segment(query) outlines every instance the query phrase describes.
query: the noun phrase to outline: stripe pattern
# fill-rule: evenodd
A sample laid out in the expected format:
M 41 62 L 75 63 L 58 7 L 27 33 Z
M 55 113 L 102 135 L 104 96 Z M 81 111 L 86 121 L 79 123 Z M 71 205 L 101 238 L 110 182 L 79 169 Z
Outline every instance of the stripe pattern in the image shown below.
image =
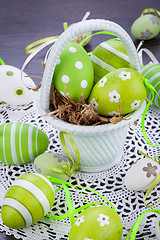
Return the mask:
M 7 192 L 3 202 L 2 211 L 2 221 L 4 215 L 10 216 L 6 212 L 8 208 L 4 208 L 7 206 L 7 207 L 11 207 L 13 212 L 19 213 L 21 220 L 21 222 L 16 224 L 20 224 L 15 228 L 17 228 L 20 226 L 25 222 L 25 227 L 29 226 L 40 220 L 40 219 L 48 213 L 54 202 L 54 196 L 55 194 L 53 186 L 49 180 L 45 177 L 40 174 L 38 174 L 28 173 L 23 175 L 15 181 L 13 185 L 11 186 Z M 46 193 L 43 188 L 43 187 L 47 189 Z M 5 222 L 6 225 L 10 225 L 8 224 Z M 34 207 L 33 203 L 35 203 Z M 8 227 L 12 227 L 14 226 L 10 226 Z M 37 184 L 38 181 L 38 186 Z
M 7 123 L 0 126 L 0 160 L 1 162 L 9 165 L 14 164 L 12 165 L 23 164 L 27 162 L 33 161 L 38 155 L 42 153 L 47 149 L 49 141 L 47 135 L 39 129 L 36 127 L 26 123 L 16 122 L 9 122 L 11 123 Z
M 160 64 L 154 64 L 153 63 L 145 65 L 142 69 L 142 75 L 149 80 L 149 81 L 156 90 L 160 96 Z M 160 100 L 157 94 L 156 94 L 153 101 L 153 105 L 157 107 L 160 107 Z M 150 101 L 152 97 L 152 95 L 151 90 L 147 89 L 147 97 Z
M 112 40 L 114 41 L 109 41 L 103 42 L 94 50 L 90 57 L 93 64 L 95 75 L 96 80 L 98 76 L 99 80 L 101 78 L 109 72 L 114 70 L 118 68 L 126 68 L 130 67 L 130 63 L 127 54 L 123 45 L 120 41 L 116 40 Z

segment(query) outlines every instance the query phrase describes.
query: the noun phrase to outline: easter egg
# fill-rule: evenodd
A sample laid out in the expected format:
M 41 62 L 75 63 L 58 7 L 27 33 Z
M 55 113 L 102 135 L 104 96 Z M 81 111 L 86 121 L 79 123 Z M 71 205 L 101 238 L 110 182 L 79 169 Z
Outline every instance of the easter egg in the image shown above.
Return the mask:
M 159 95 L 160 95 L 160 64 L 155 64 L 152 63 L 148 64 L 144 66 L 143 66 L 142 70 L 142 74 L 144 78 L 147 78 L 154 88 L 155 88 Z M 160 107 L 160 99 L 156 93 L 153 101 L 153 105 L 156 107 Z M 152 94 L 150 90 L 151 89 L 147 89 L 147 97 L 150 101 L 152 97 Z
M 53 82 L 55 86 L 56 89 L 63 95 L 64 95 L 64 90 L 66 85 L 66 93 L 68 93 L 71 98 L 77 102 L 78 102 L 82 92 L 85 99 L 89 96 L 91 89 L 93 85 L 93 77 L 94 79 L 93 68 L 92 63 L 86 51 L 78 44 L 71 42 L 69 42 L 62 52 L 60 56 L 58 64 L 56 65 L 53 77 Z
M 66 181 L 69 179 L 69 176 L 64 173 L 56 172 L 55 169 L 51 169 L 54 168 L 56 168 L 61 170 L 65 169 L 62 167 L 66 167 L 67 164 L 69 169 L 70 169 L 71 165 L 69 160 L 61 154 L 49 152 L 48 153 L 44 153 L 35 158 L 34 162 L 34 166 L 36 171 L 37 172 L 45 176 L 49 176 L 60 179 Z
M 138 39 L 147 40 L 151 39 L 158 35 L 160 31 L 160 20 L 155 16 L 151 14 L 141 15 L 138 19 L 136 19 L 131 28 L 131 32 L 134 37 Z
M 148 189 L 150 185 L 154 179 L 160 172 L 160 165 L 155 161 L 149 158 L 142 158 L 131 166 L 131 167 L 127 172 L 125 176 L 124 183 L 129 190 L 133 190 L 137 191 L 144 190 Z
M 42 153 L 47 149 L 49 142 L 48 136 L 41 130 L 34 126 L 26 123 L 18 122 L 11 122 L 0 125 L 0 160 L 1 162 L 9 165 L 13 164 L 23 164 L 35 160 L 33 159 Z
M 55 197 L 53 186 L 47 178 L 40 174 L 26 173 L 15 180 L 13 184 L 8 190 L 4 198 L 1 213 L 2 220 L 7 227 L 16 229 L 20 228 L 27 227 L 37 222 L 43 218 L 50 210 L 53 205 Z
M 34 98 L 36 94 L 36 92 L 32 90 L 29 90 L 25 85 L 30 86 L 35 89 L 35 85 L 31 78 L 29 77 L 23 72 L 22 76 L 24 84 L 22 83 L 21 78 L 21 73 L 20 69 L 17 68 L 9 65 L 1 65 L 0 68 L 0 102 L 6 103 L 12 105 L 21 105 L 28 104 L 33 101 Z
M 120 240 L 122 235 L 123 229 L 122 223 L 120 218 L 116 211 L 109 207 L 104 205 L 100 206 L 94 207 L 90 207 L 84 210 L 77 218 L 71 228 L 69 235 L 69 240 L 93 240 L 91 239 L 98 240 Z
M 143 76 L 138 72 L 130 68 L 121 68 L 113 71 L 107 74 L 100 80 L 95 85 L 92 90 L 89 98 L 89 102 L 92 103 L 94 110 L 100 114 L 101 115 L 107 116 L 111 116 L 118 115 L 119 113 L 119 108 L 120 102 L 122 103 L 122 107 L 121 114 L 124 115 L 133 111 L 139 107 L 144 101 L 146 96 L 146 88 L 143 82 Z
M 160 240 L 160 218 L 158 215 L 155 228 L 156 234 L 156 239 L 159 240 Z
M 95 48 L 90 57 L 92 61 L 94 70 L 94 79 L 96 83 L 99 80 L 109 72 L 119 68 L 129 68 L 130 66 L 129 59 L 127 55 L 127 53 L 124 46 L 120 40 L 112 39 L 114 40 L 110 40 L 103 42 Z

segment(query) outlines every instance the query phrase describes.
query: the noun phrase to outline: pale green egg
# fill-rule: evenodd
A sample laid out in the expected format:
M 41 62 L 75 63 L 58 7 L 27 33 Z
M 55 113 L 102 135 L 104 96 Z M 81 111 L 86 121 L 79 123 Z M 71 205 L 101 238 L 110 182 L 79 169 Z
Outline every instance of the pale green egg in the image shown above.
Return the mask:
M 119 113 L 120 102 L 122 106 L 121 112 L 122 116 L 133 111 L 139 107 L 144 101 L 146 97 L 147 92 L 146 88 L 144 84 L 144 79 L 142 75 L 138 72 L 130 68 L 122 68 L 115 70 L 107 74 L 100 80 L 99 80 L 93 88 L 89 98 L 89 102 L 92 103 L 93 106 L 96 112 L 97 112 L 101 115 L 106 116 L 111 116 L 118 115 Z
M 64 90 L 66 86 L 66 93 L 68 93 L 71 98 L 77 102 L 78 102 L 80 97 L 83 93 L 84 98 L 87 99 L 89 95 L 93 85 L 93 80 L 94 76 L 92 63 L 86 51 L 78 44 L 73 42 L 69 42 L 62 52 L 60 56 L 59 61 L 56 66 L 55 69 L 53 77 L 53 82 L 55 86 L 56 89 L 63 95 L 64 95 Z
M 131 32 L 134 37 L 141 40 L 148 40 L 153 38 L 159 34 L 160 30 L 160 20 L 155 16 L 151 14 L 145 14 L 147 15 L 143 15 L 136 19 L 131 28 Z
M 58 170 L 63 170 L 63 167 L 69 166 L 68 167 L 69 170 L 71 167 L 70 161 L 65 157 L 62 154 L 49 152 L 48 153 L 44 153 L 40 155 L 36 158 L 34 162 L 34 166 L 36 171 L 37 172 L 45 176 L 49 176 L 66 181 L 71 177 L 67 175 L 68 174 L 58 172 Z M 57 171 L 55 170 L 58 169 Z

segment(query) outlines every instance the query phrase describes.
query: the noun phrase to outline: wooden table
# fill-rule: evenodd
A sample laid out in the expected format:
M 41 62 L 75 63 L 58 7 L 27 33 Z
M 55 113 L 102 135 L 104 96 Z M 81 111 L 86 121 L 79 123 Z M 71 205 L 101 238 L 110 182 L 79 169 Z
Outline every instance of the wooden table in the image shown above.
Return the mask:
M 132 38 L 136 46 L 138 45 L 139 41 L 132 37 L 130 32 L 131 26 L 135 19 L 139 17 L 142 11 L 146 8 L 154 8 L 160 11 L 160 4 L 159 0 L 132 0 L 128 1 L 122 0 L 78 0 L 69 1 L 65 0 L 26 0 L 28 1 L 20 0 L 0 0 L 0 56 L 6 64 L 21 68 L 28 55 L 26 54 L 24 50 L 27 45 L 37 40 L 47 37 L 59 35 L 63 32 L 63 22 L 67 22 L 71 24 L 81 20 L 87 11 L 91 12 L 89 19 L 105 19 L 113 21 L 122 26 L 129 34 Z M 40 62 L 43 61 L 45 56 L 46 50 L 39 53 L 30 63 L 26 68 L 25 71 L 28 75 L 42 76 L 43 69 Z M 151 50 L 160 62 L 160 35 L 151 40 L 145 41 L 143 46 Z M 101 42 L 106 40 L 106 36 L 102 35 L 93 37 L 87 46 L 87 50 L 92 50 Z M 0 240 L 14 240 L 14 236 L 8 236 L 4 233 L 0 233 Z M 35 78 L 34 80 L 37 85 L 39 80 Z M 149 61 L 145 55 L 145 61 Z

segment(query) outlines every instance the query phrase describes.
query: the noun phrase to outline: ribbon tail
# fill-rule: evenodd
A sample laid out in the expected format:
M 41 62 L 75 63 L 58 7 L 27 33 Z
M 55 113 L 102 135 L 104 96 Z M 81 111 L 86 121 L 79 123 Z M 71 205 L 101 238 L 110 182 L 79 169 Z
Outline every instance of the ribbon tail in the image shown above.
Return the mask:
M 145 201 L 146 201 L 146 199 L 149 195 L 151 192 L 160 181 L 160 172 L 155 178 L 148 189 L 146 193 L 144 198 L 144 202 L 145 206 L 149 208 L 153 207 L 157 204 L 160 199 L 160 197 L 155 204 L 150 206 L 151 205 L 147 205 Z

